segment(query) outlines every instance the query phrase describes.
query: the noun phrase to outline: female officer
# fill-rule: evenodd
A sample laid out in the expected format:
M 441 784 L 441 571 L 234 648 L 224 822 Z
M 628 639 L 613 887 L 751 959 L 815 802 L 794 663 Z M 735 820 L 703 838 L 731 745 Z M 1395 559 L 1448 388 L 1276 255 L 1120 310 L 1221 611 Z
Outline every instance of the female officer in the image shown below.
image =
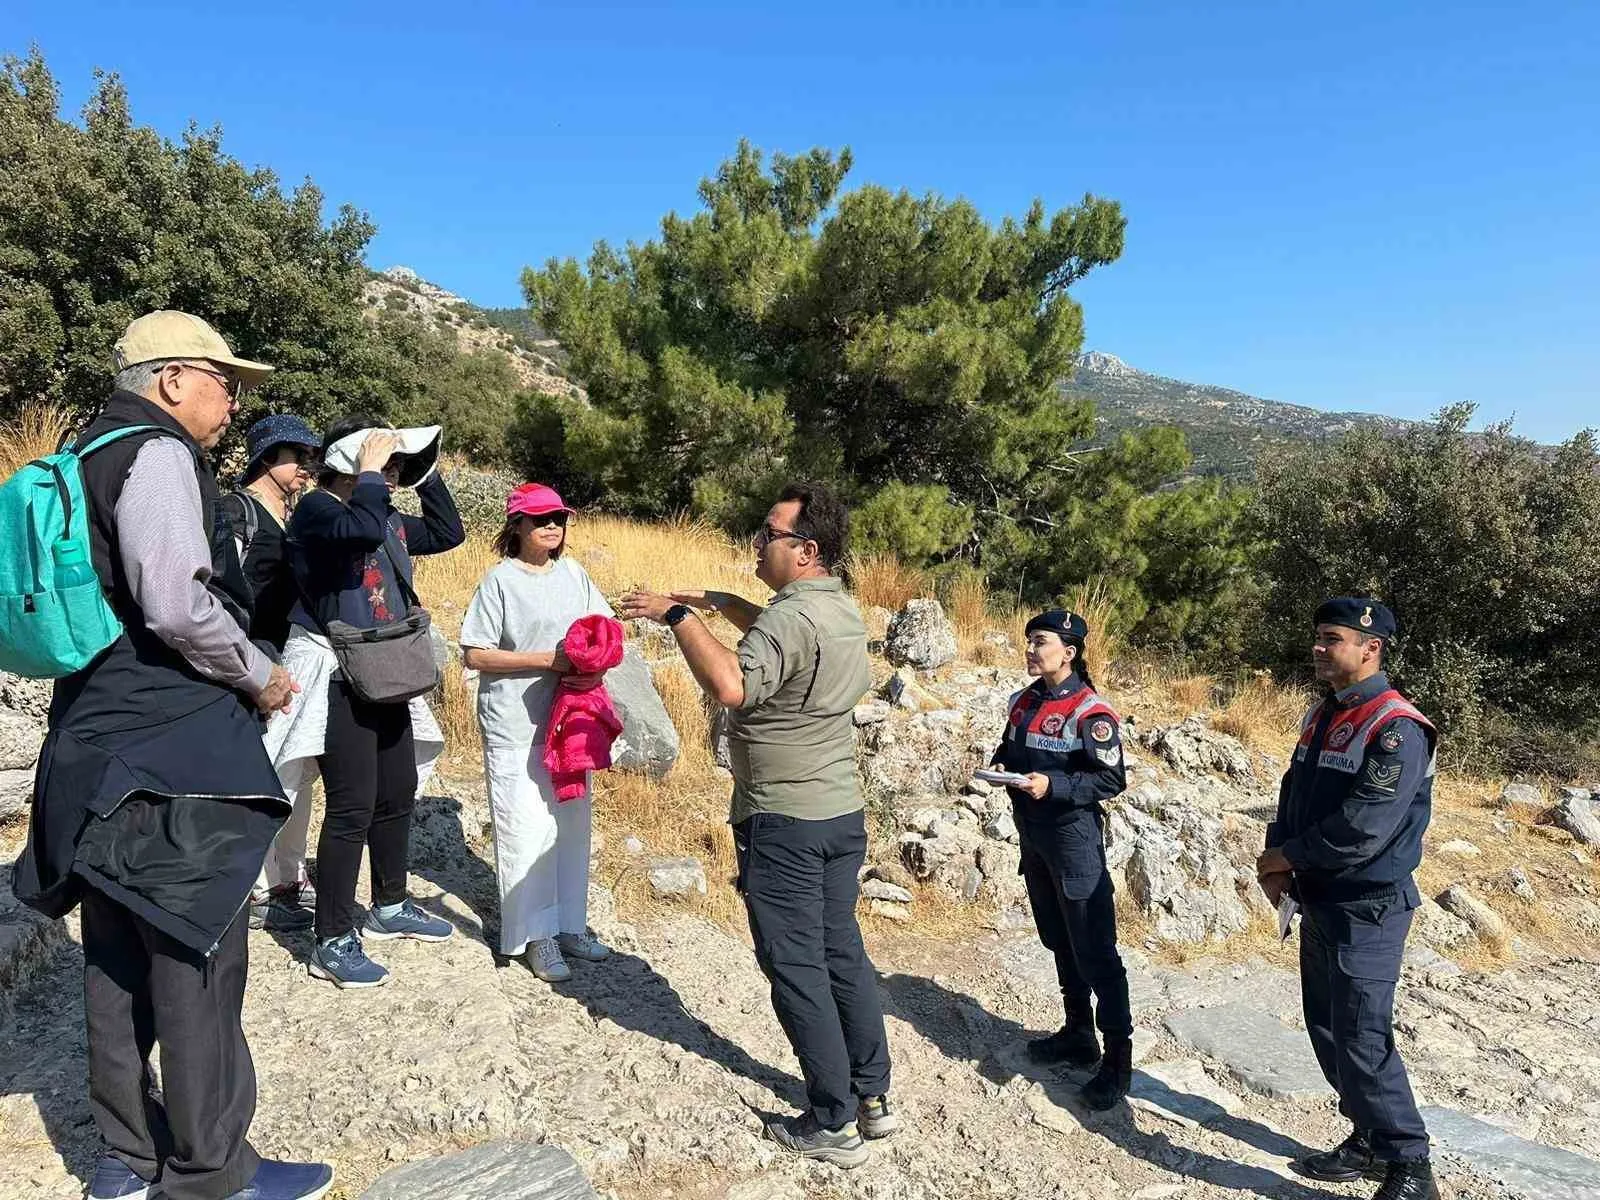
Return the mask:
M 1083 1101 L 1095 1111 L 1111 1108 L 1126 1095 L 1132 1078 L 1132 1023 L 1127 976 L 1117 949 L 1113 890 L 1103 851 L 1103 803 L 1126 789 L 1125 771 L 1116 713 L 1095 693 L 1083 656 L 1088 627 L 1080 616 L 1058 608 L 1036 615 L 1027 625 L 1026 668 L 1037 681 L 1013 696 L 1007 728 L 992 761 L 1005 770 L 1026 777 L 1026 785 L 1009 787 L 1022 853 L 1022 869 L 1041 942 L 1054 954 L 1067 1017 L 1060 1031 L 1029 1043 L 1027 1052 L 1034 1061 L 1089 1066 L 1099 1060 L 1099 1070 L 1082 1090 Z M 1102 1058 L 1095 1031 L 1095 1020 L 1106 1041 Z

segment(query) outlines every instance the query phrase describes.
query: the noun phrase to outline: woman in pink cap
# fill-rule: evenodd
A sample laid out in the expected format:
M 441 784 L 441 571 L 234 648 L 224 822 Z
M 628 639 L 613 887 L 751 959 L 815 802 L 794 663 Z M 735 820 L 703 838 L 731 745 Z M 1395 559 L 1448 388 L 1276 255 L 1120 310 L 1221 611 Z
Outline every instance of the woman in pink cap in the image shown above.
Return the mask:
M 479 671 L 478 716 L 484 743 L 487 788 L 493 816 L 495 857 L 501 909 L 500 949 L 508 957 L 521 956 L 539 978 L 553 983 L 571 978 L 567 957 L 594 962 L 607 958 L 611 951 L 588 933 L 586 918 L 592 804 L 589 794 L 560 803 L 543 760 L 545 730 L 560 678 L 573 670 L 559 643 L 575 619 L 592 614 L 614 614 L 582 567 L 563 553 L 571 510 L 551 487 L 527 482 L 507 496 L 507 521 L 495 544 L 503 560 L 487 572 L 468 607 L 460 637 L 466 667 Z

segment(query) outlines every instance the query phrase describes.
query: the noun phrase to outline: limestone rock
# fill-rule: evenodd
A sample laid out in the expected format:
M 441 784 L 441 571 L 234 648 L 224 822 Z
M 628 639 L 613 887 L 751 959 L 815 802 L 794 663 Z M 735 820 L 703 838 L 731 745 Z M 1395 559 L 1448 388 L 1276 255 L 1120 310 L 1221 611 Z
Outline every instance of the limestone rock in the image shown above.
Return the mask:
M 361 1200 L 597 1200 L 597 1194 L 573 1157 L 556 1146 L 497 1140 L 453 1154 L 406 1164 L 383 1174 L 362 1196 Z
M 1016 844 L 1020 839 L 1017 827 L 1011 813 L 1007 811 L 990 818 L 985 823 L 983 829 L 985 836 L 998 841 Z
M 914 896 L 907 888 L 876 878 L 869 878 L 861 884 L 861 895 L 867 899 L 905 904 L 913 903 Z
M 5 709 L 0 709 L 0 770 L 31 769 L 37 761 L 44 736 L 44 727 L 27 715 Z
M 883 700 L 870 700 L 857 705 L 853 712 L 853 723 L 857 727 L 879 724 L 888 719 L 891 709 L 889 703 Z
M 50 919 L 17 901 L 12 890 L 12 865 L 0 865 L 0 1018 L 9 1007 L 11 993 L 31 980 L 48 961 L 54 948 L 66 940 L 65 927 L 61 921 Z
M 703 865 L 699 860 L 691 857 L 657 859 L 648 867 L 648 876 L 652 889 L 660 896 L 673 897 L 686 896 L 693 892 L 705 895 L 707 891 L 707 883 Z
M 867 869 L 867 878 L 881 881 L 908 891 L 913 886 L 915 879 L 911 872 L 899 861 L 885 861 L 874 864 Z
M 53 682 L 49 680 L 27 678 L 0 671 L 0 708 L 22 715 L 30 719 L 42 730 L 45 725 L 53 691 Z
M 1443 890 L 1437 898 L 1440 908 L 1466 922 L 1479 937 L 1489 941 L 1501 941 L 1508 935 L 1503 918 L 1488 905 L 1469 891 L 1464 885 L 1457 884 Z
M 1554 810 L 1553 818 L 1556 824 L 1570 833 L 1580 842 L 1587 845 L 1600 845 L 1600 812 L 1596 811 L 1593 801 L 1587 796 L 1572 795 L 1562 800 Z
M 909 923 L 913 919 L 908 905 L 891 901 L 874 899 L 870 901 L 868 906 L 870 914 L 899 923 Z
M 957 643 L 954 628 L 947 619 L 939 602 L 933 599 L 915 599 L 908 602 L 892 620 L 887 631 L 886 654 L 891 663 L 927 670 L 942 666 L 956 657 Z
M 664 776 L 677 760 L 680 749 L 679 737 L 652 682 L 649 669 L 637 651 L 631 645 L 625 649 L 623 661 L 606 675 L 605 684 L 624 726 L 623 732 L 613 744 L 613 763 L 623 769 L 643 772 L 656 779 Z
M 0 822 L 26 815 L 30 808 L 35 774 L 33 767 L 13 770 L 0 770 Z
M 1175 725 L 1155 728 L 1137 736 L 1140 742 L 1159 754 L 1174 772 L 1189 779 L 1214 773 L 1241 782 L 1256 783 L 1256 777 L 1249 752 L 1237 739 L 1209 728 L 1202 716 L 1196 714 Z
M 1544 807 L 1544 797 L 1539 788 L 1530 784 L 1519 782 L 1511 782 L 1503 787 L 1498 800 L 1499 806 L 1503 809 L 1515 805 L 1524 805 L 1538 807 Z
M 1432 899 L 1424 898 L 1422 904 L 1415 913 L 1413 926 L 1416 937 L 1422 942 L 1437 949 L 1451 949 L 1471 941 L 1475 935 L 1473 927 L 1459 917 L 1447 911 Z
M 893 707 L 913 712 L 918 712 L 938 706 L 938 702 L 919 685 L 912 670 L 902 667 L 894 672 L 884 684 L 883 697 Z
M 1472 843 L 1463 839 L 1452 839 L 1438 846 L 1438 853 L 1461 858 L 1478 858 L 1482 852 L 1480 848 Z

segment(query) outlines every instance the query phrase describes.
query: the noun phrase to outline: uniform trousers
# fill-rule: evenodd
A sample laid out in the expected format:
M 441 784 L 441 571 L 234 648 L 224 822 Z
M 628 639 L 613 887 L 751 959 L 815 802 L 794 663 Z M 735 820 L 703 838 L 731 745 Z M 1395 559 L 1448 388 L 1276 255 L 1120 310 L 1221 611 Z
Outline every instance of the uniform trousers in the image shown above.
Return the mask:
M 862 810 L 823 820 L 804 820 L 773 813 L 756 813 L 734 826 L 740 891 L 744 895 L 757 961 L 770 983 L 773 1007 L 801 1066 L 810 1106 L 821 1126 L 834 1130 L 855 1119 L 860 1098 L 889 1093 L 890 1060 L 875 970 L 866 954 L 856 916 L 859 871 L 864 862 L 867 840 Z
M 1398 894 L 1386 898 L 1302 904 L 1300 959 L 1304 1020 L 1322 1072 L 1339 1097 L 1341 1113 L 1359 1130 L 1367 1132 L 1377 1158 L 1387 1161 L 1414 1161 L 1428 1158 L 1428 1136 L 1393 1036 L 1393 1008 L 1405 941 L 1414 914 L 1407 898 Z
M 1022 847 L 1021 867 L 1040 940 L 1053 954 L 1069 1023 L 1089 1025 L 1092 1010 L 1095 1022 L 1107 1042 L 1131 1039 L 1133 1027 L 1127 975 L 1117 945 L 1113 886 L 1104 859 L 1101 818 L 1093 809 L 1070 809 L 1043 801 L 1014 806 Z
M 81 904 L 81 932 L 84 956 L 90 1111 L 110 1152 L 147 1181 L 160 1176 L 161 1194 L 169 1200 L 219 1200 L 241 1190 L 252 1180 L 260 1160 L 245 1138 L 255 1110 L 257 1080 L 240 1022 L 248 967 L 248 909 L 241 910 L 208 959 L 175 941 L 130 910 L 91 889 Z M 159 1044 L 161 1085 L 158 1091 L 149 1058 Z

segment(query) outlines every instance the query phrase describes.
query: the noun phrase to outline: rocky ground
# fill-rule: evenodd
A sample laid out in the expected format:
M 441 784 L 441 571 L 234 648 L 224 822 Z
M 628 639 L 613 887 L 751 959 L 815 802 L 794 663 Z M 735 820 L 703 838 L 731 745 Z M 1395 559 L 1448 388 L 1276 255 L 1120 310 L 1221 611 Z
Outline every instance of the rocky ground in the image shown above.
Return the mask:
M 760 1116 L 800 1105 L 800 1081 L 742 930 L 705 920 L 706 863 L 652 864 L 649 847 L 613 834 L 591 894 L 592 925 L 619 953 L 553 988 L 489 952 L 496 918 L 486 805 L 477 779 L 436 780 L 415 821 L 413 893 L 459 929 L 440 947 L 389 943 L 373 948 L 394 979 L 373 993 L 342 993 L 306 975 L 307 937 L 254 933 L 246 1021 L 260 1082 L 255 1141 L 268 1154 L 335 1161 L 346 1200 L 396 1165 L 500 1138 L 547 1142 L 571 1151 L 601 1194 L 620 1200 L 935 1199 L 955 1195 L 1073 1200 L 1318 1196 L 1371 1190 L 1310 1187 L 1287 1172 L 1288 1159 L 1345 1133 L 1301 1032 L 1291 952 L 1277 943 L 1249 871 L 1282 765 L 1211 728 L 1205 714 L 1173 714 L 1129 687 L 1122 696 L 1131 790 L 1114 808 L 1108 830 L 1139 1028 L 1134 1102 L 1109 1114 L 1091 1115 L 1073 1099 L 1082 1075 L 1031 1067 L 1021 1042 L 1060 1021 L 1052 965 L 1033 934 L 1015 874 L 1017 849 L 1005 800 L 970 781 L 971 766 L 993 746 L 1015 673 L 948 661 L 955 648 L 930 609 L 876 616 L 898 668 L 880 664 L 881 692 L 858 709 L 863 771 L 878 827 L 863 907 L 888 1019 L 898 1104 L 909 1126 L 855 1173 L 788 1160 L 760 1137 Z M 1587 797 L 1532 786 L 1444 785 L 1421 882 L 1433 897 L 1414 931 L 1396 1025 L 1451 1188 L 1462 1200 L 1591 1200 L 1600 1195 L 1600 968 L 1592 938 L 1600 923 Z M 12 902 L 0 872 L 0 1200 L 76 1196 L 99 1147 L 84 1096 L 81 966 L 73 922 L 45 923 Z M 662 893 L 690 878 L 686 900 L 637 903 L 643 884 L 626 891 L 627 920 L 616 913 L 619 853 Z M 7 720 L 3 770 L 26 772 L 37 745 L 25 722 Z M 25 830 L 0 818 L 0 865 L 13 859 Z M 32 693 L 0 691 L 0 703 L 36 723 Z
M 444 946 L 384 945 L 376 955 L 395 970 L 392 985 L 371 993 L 341 993 L 305 974 L 306 939 L 255 933 L 246 1021 L 260 1080 L 255 1139 L 271 1155 L 330 1157 L 350 1198 L 390 1165 L 502 1136 L 549 1141 L 572 1151 L 601 1192 L 620 1198 L 679 1197 L 785 1200 L 805 1196 L 919 1200 L 950 1196 L 1055 1198 L 1310 1197 L 1317 1193 L 1285 1172 L 1286 1158 L 1341 1137 L 1341 1125 L 1297 1031 L 1295 978 L 1277 967 L 1204 960 L 1164 967 L 1131 950 L 1141 1070 L 1132 1107 L 1093 1117 L 1072 1098 L 1079 1075 L 1030 1067 L 1019 1050 L 1023 1038 L 1060 1018 L 1049 960 L 1027 930 L 991 931 L 961 945 L 902 933 L 874 939 L 895 1065 L 895 1095 L 910 1125 L 856 1173 L 786 1160 L 759 1138 L 759 1113 L 789 1110 L 802 1100 L 798 1077 L 745 940 L 694 916 L 667 913 L 635 927 L 615 918 L 605 889 L 593 889 L 593 925 L 620 953 L 608 964 L 580 968 L 570 985 L 545 986 L 520 965 L 498 966 L 482 937 L 494 923 L 492 879 L 478 832 L 488 814 L 471 787 L 425 801 L 417 825 L 415 891 L 460 931 Z M 1401 1042 L 1424 1100 L 1483 1117 L 1453 1136 L 1482 1155 L 1501 1130 L 1582 1155 L 1509 1190 L 1451 1157 L 1446 1171 L 1458 1197 L 1597 1195 L 1600 1180 L 1600 1018 L 1591 998 L 1600 990 L 1600 965 L 1546 957 L 1485 975 L 1427 956 L 1409 970 L 1400 1010 Z M 69 927 L 16 973 L 0 1032 L 0 1197 L 71 1197 L 98 1149 L 84 1099 L 80 961 Z

